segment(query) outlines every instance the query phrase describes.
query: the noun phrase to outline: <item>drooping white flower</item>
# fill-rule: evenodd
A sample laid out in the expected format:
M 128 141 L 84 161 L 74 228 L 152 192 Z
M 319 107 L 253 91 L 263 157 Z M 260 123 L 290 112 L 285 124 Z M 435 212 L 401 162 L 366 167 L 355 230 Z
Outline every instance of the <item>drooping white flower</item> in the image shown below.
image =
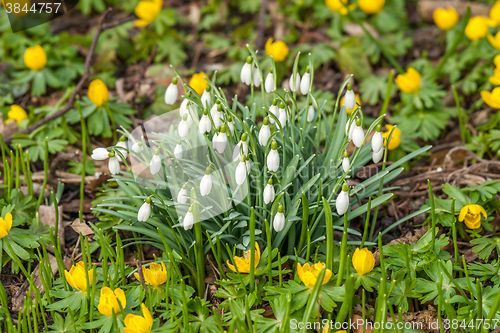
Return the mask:
M 179 114 L 181 118 L 182 118 L 185 113 L 188 113 L 188 109 L 187 108 L 190 101 L 186 98 L 185 97 L 181 103 L 179 110 Z M 190 94 L 188 91 L 188 95 Z
M 174 104 L 178 96 L 177 77 L 174 77 L 171 83 L 167 88 L 165 94 L 165 103 L 169 105 L 170 105 Z
M 274 77 L 272 67 L 269 74 L 266 76 L 265 85 L 265 89 L 268 94 L 274 90 Z
M 235 147 L 233 151 L 233 161 L 240 159 L 240 152 L 242 149 L 245 156 L 248 154 L 247 134 L 245 133 L 244 132 L 241 136 L 241 140 L 239 142 Z
M 214 135 L 212 142 L 214 149 L 216 149 L 222 155 L 227 145 L 227 137 L 225 125 L 223 124 L 220 129 L 220 131 L 218 134 Z
M 296 73 L 296 75 L 294 79 L 293 72 L 292 74 L 289 81 L 289 86 L 291 91 L 299 93 L 300 91 L 300 86 L 301 78 L 299 73 Z M 295 83 L 294 81 L 295 78 Z
M 221 120 L 223 117 L 222 108 L 218 99 L 217 101 L 212 107 L 210 112 L 215 128 L 217 128 L 221 126 L 222 124 L 222 120 Z
M 364 132 L 362 126 L 361 128 L 361 123 L 359 119 L 357 119 L 356 122 L 356 126 L 354 129 L 352 136 L 352 140 L 356 147 L 358 147 L 358 148 L 362 146 L 364 139 Z
M 284 103 L 281 103 L 280 106 L 279 110 L 279 114 L 278 118 L 279 122 L 283 128 L 286 125 L 287 121 L 287 115 L 286 108 Z
M 93 152 L 91 156 L 92 159 L 97 160 L 105 160 L 109 158 L 110 156 L 110 152 L 105 148 L 100 147 L 102 148 L 97 148 L 93 150 Z
M 345 132 L 348 137 L 349 140 L 352 140 L 352 136 L 356 125 L 355 119 L 353 118 L 349 118 L 346 124 L 346 128 Z
M 270 114 L 271 112 L 277 119 L 279 116 L 279 110 L 277 104 L 277 99 L 275 99 L 269 109 Z M 274 118 L 272 117 L 270 117 L 269 120 L 271 124 L 274 124 L 275 122 Z
M 377 126 L 377 130 L 375 133 L 372 137 L 371 142 L 373 152 L 378 152 L 383 149 L 383 144 L 384 140 L 382 134 L 380 130 L 380 125 Z
M 259 132 L 259 141 L 260 145 L 265 146 L 266 146 L 271 135 L 271 131 L 269 125 L 268 126 L 269 120 L 268 116 L 267 118 L 266 116 L 263 121 L 263 124 Z
M 188 121 L 187 121 L 189 117 L 187 113 L 186 112 L 183 116 L 183 117 L 178 126 L 178 133 L 181 138 L 187 136 L 189 129 L 189 125 Z
M 253 83 L 255 87 L 259 87 L 261 83 L 261 79 L 260 70 L 259 72 L 258 68 L 254 68 L 253 71 Z
M 350 164 L 349 157 L 347 151 L 344 152 L 344 157 L 342 162 L 342 166 L 344 173 L 348 172 L 350 168 Z
M 95 150 L 94 148 L 92 155 L 91 154 L 92 159 L 97 160 L 105 160 L 109 158 L 108 163 L 108 167 L 111 174 L 118 174 L 120 171 L 120 163 L 119 165 L 120 160 L 119 159 L 114 151 L 108 152 L 107 148 L 96 148 Z
M 133 152 L 137 153 L 137 154 L 143 151 L 143 143 L 140 141 L 138 141 L 133 144 L 131 148 Z
M 142 221 L 143 222 L 147 221 L 150 216 L 151 211 L 151 207 L 150 205 L 151 201 L 151 197 L 148 197 L 141 207 L 140 208 L 138 212 L 138 218 L 137 216 L 138 221 Z
M 161 159 L 159 155 L 159 149 L 157 148 L 154 152 L 154 154 L 150 162 L 150 171 L 153 175 L 159 172 L 159 171 L 161 167 Z
M 210 132 L 212 125 L 212 124 L 209 117 L 208 116 L 208 111 L 209 110 L 205 109 L 199 123 L 199 131 L 202 135 L 203 134 Z
M 344 183 L 342 189 L 342 190 L 339 194 L 336 199 L 336 208 L 338 215 L 344 215 L 347 211 L 349 207 L 349 202 L 348 187 L 347 183 Z
M 275 196 L 275 192 L 273 184 L 272 178 L 270 178 L 267 184 L 264 189 L 263 194 L 264 203 L 267 204 L 268 204 L 273 201 L 274 201 Z
M 207 195 L 211 192 L 212 186 L 211 170 L 210 166 L 206 168 L 205 175 L 204 174 L 200 183 L 200 193 L 202 196 L 206 196 Z
M 193 227 L 194 223 L 194 217 L 192 211 L 192 207 L 190 207 L 183 220 L 183 226 L 185 230 L 189 230 Z
M 245 159 L 246 171 L 248 175 L 250 174 L 251 170 L 250 156 L 248 154 Z
M 228 126 L 232 136 L 233 134 L 234 136 L 234 132 L 235 130 L 233 121 L 232 116 L 228 116 L 227 123 Z
M 116 144 L 117 147 L 121 147 L 115 149 L 121 153 L 124 156 L 122 157 L 126 159 L 128 155 L 127 145 L 125 136 L 122 136 L 118 142 Z
M 207 85 L 207 86 L 203 93 L 201 97 L 201 103 L 203 107 L 203 108 L 207 109 L 211 107 L 212 103 L 212 101 L 210 92 L 211 88 L 210 85 Z
M 109 157 L 108 166 L 110 173 L 114 175 L 119 173 L 120 171 L 120 166 L 119 159 L 115 154 L 114 152 L 110 152 L 114 155 Z
M 280 204 L 278 208 L 278 211 L 275 216 L 273 222 L 273 227 L 276 232 L 280 232 L 284 228 L 285 224 L 285 217 L 283 211 L 284 209 L 282 205 Z
M 245 158 L 246 157 L 242 156 L 241 159 L 236 168 L 235 175 L 236 184 L 241 185 L 245 182 L 247 174 Z
M 377 152 L 373 152 L 372 157 L 374 163 L 376 163 L 380 162 L 382 158 L 384 153 L 384 149 L 381 149 Z
M 354 108 L 356 104 L 355 95 L 354 91 L 352 90 L 352 86 L 349 82 L 347 85 L 347 90 L 344 96 L 344 104 L 347 110 L 348 109 L 352 109 Z
M 310 84 L 310 80 L 309 65 L 306 69 L 306 71 L 303 75 L 300 84 L 300 90 L 303 95 L 307 95 L 308 91 L 309 93 Z
M 243 83 L 247 85 L 250 85 L 252 82 L 252 67 L 251 65 L 252 61 L 252 57 L 250 56 L 248 57 L 247 58 L 245 63 L 243 66 L 240 74 L 240 78 Z
M 180 159 L 182 158 L 183 154 L 183 150 L 182 145 L 180 140 L 179 140 L 174 149 L 174 154 L 175 158 Z
M 184 185 L 179 192 L 177 198 L 177 202 L 183 204 L 187 203 L 188 195 L 186 187 L 186 185 Z
M 307 119 L 308 122 L 312 122 L 314 119 L 315 115 L 315 111 L 313 106 L 312 103 L 311 103 L 308 108 Z
M 278 170 L 280 161 L 279 155 L 277 151 L 277 142 L 273 141 L 271 146 L 271 150 L 268 155 L 267 158 L 267 167 L 269 171 L 275 172 Z

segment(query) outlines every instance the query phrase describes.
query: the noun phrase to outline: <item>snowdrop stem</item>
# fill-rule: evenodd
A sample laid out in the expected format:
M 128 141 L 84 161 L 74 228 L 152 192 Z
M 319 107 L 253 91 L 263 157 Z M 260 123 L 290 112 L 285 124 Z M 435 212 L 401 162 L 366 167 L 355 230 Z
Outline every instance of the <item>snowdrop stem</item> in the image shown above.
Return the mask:
M 340 286 L 342 284 L 342 280 L 344 273 L 345 267 L 347 260 L 347 235 L 348 215 L 349 211 L 344 212 L 344 224 L 342 238 L 341 244 L 340 263 L 337 279 L 336 286 Z M 347 192 L 349 193 L 349 189 Z
M 306 197 L 304 192 L 302 192 L 301 195 L 301 200 L 303 212 L 302 217 L 302 223 L 300 237 L 299 241 L 299 245 L 297 249 L 299 254 L 302 252 L 302 249 L 306 239 L 306 233 L 308 228 L 309 214 L 309 203 L 307 197 Z
M 225 274 L 222 265 L 222 259 L 220 245 L 219 236 L 217 233 L 216 236 L 217 250 L 215 247 L 211 238 L 210 234 L 206 230 L 206 235 L 213 253 L 219 269 L 220 274 L 220 278 L 223 279 L 225 278 Z
M 84 199 L 84 191 L 85 183 L 86 169 L 87 147 L 87 141 L 86 143 L 87 134 L 86 123 L 82 113 L 81 106 L 79 98 L 75 104 L 76 108 L 78 109 L 80 118 L 82 133 L 82 178 L 80 186 L 80 204 L 79 215 L 80 221 L 84 221 L 82 219 Z
M 325 263 L 327 269 L 332 270 L 333 268 L 333 262 L 334 242 L 333 225 L 331 208 L 327 200 L 322 196 L 322 201 L 325 212 L 326 237 L 327 242 L 326 243 L 327 246 Z
M 104 104 L 111 122 L 111 130 L 113 134 L 113 142 L 115 142 L 117 141 L 117 137 L 116 133 L 117 131 L 115 121 L 111 111 L 107 102 L 105 100 Z
M 48 145 L 48 139 L 46 136 L 44 147 L 45 147 L 44 158 L 44 179 L 42 185 L 41 191 L 37 201 L 36 210 L 37 211 L 42 202 L 45 189 L 47 185 L 49 168 L 48 156 L 49 152 Z M 9 185 L 8 187 L 9 191 L 8 195 L 9 201 L 10 203 L 10 188 L 12 188 L 12 173 L 13 175 L 12 171 L 10 174 L 9 181 Z
M 194 188 L 191 191 L 191 205 L 193 214 L 196 244 L 196 261 L 197 283 L 198 295 L 204 295 L 205 289 L 205 262 L 204 257 L 203 236 L 202 225 L 201 227 L 199 208 L 197 202 L 196 192 Z
M 265 226 L 267 243 L 268 263 L 267 267 L 268 275 L 268 281 L 271 286 L 273 285 L 272 274 L 272 259 L 273 259 L 271 255 L 272 248 L 271 231 L 269 223 L 266 218 L 264 221 Z
M 340 99 L 342 94 L 342 92 L 350 79 L 353 75 L 354 74 L 350 74 L 344 81 L 341 86 L 338 92 L 333 114 L 330 128 L 335 128 L 334 124 L 337 112 L 339 108 Z M 329 139 L 331 140 L 333 138 L 334 132 L 333 130 Z M 325 149 L 327 148 L 326 146 Z
M 394 76 L 394 69 L 392 69 L 389 74 L 387 83 L 387 87 L 383 105 L 380 111 L 379 116 L 385 115 L 388 108 L 389 104 L 391 100 L 391 96 L 393 80 Z
M 371 202 L 372 198 L 370 196 L 368 202 L 367 207 L 367 211 L 366 215 L 365 222 L 364 230 L 362 240 L 360 245 L 360 249 L 363 248 L 365 242 L 368 235 L 368 229 L 370 217 L 371 209 Z
M 251 209 L 249 228 L 250 240 L 250 273 L 249 271 L 250 277 L 250 292 L 253 292 L 255 289 L 255 281 L 254 277 L 255 263 L 255 211 L 253 206 Z

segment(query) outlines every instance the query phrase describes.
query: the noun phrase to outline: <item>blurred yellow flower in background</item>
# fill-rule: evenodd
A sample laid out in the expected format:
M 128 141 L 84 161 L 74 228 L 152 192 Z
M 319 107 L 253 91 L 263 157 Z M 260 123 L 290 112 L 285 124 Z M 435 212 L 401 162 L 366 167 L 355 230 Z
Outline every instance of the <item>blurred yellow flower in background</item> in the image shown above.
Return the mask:
M 208 76 L 203 72 L 199 72 L 201 73 L 195 73 L 192 77 L 189 82 L 189 86 L 192 88 L 201 96 L 203 92 L 206 88 L 208 84 L 207 80 L 205 78 L 209 79 L 208 78 Z
M 389 150 L 393 150 L 400 146 L 401 141 L 400 136 L 401 136 L 401 132 L 399 128 L 397 127 L 396 127 L 393 132 L 388 149 Z M 394 128 L 394 125 L 387 124 L 385 126 L 387 130 L 387 131 L 382 133 L 382 135 L 384 139 L 384 147 L 388 146 L 387 145 L 387 141 L 393 128 Z
M 135 14 L 139 19 L 134 22 L 135 27 L 142 27 L 146 26 L 151 23 L 157 18 L 160 13 L 163 6 L 163 0 L 141 0 L 138 4 L 135 9 Z
M 500 85 L 500 68 L 498 67 L 497 66 L 494 70 L 494 75 L 489 77 L 489 82 L 495 85 Z
M 347 9 L 344 5 L 348 5 L 348 0 L 325 0 L 325 4 L 333 11 L 342 14 L 340 15 L 345 15 L 350 11 L 354 10 L 357 6 L 353 4 L 347 6 Z
M 482 206 L 475 204 L 470 204 L 472 205 L 467 205 L 462 208 L 459 215 L 459 221 L 463 221 L 470 229 L 478 229 L 481 225 L 481 213 L 487 219 L 487 214 L 485 210 Z
M 441 8 L 437 8 L 433 13 L 433 19 L 435 23 L 440 29 L 445 31 L 451 29 L 457 24 L 459 20 L 459 16 L 457 12 L 453 7 L 449 6 L 447 9 Z
M 470 19 L 465 29 L 465 33 L 468 38 L 473 41 L 483 38 L 487 36 L 489 32 L 489 26 L 495 25 L 494 21 L 489 19 L 488 17 L 482 16 L 475 16 Z
M 492 92 L 486 91 L 481 91 L 480 93 L 483 100 L 487 105 L 491 107 L 496 109 L 500 109 L 500 87 L 497 87 L 492 90 Z
M 238 270 L 236 270 L 235 266 L 229 264 L 229 261 L 227 261 L 227 264 L 230 269 L 235 272 L 239 271 L 239 273 L 248 273 L 250 272 L 251 262 L 251 250 L 249 250 L 244 252 L 244 257 L 239 257 L 237 256 L 233 257 L 235 263 Z M 260 252 L 260 248 L 257 242 L 255 242 L 255 253 L 254 268 L 256 268 L 257 267 L 260 260 L 261 253 Z
M 498 33 L 494 36 L 488 33 L 487 37 L 489 42 L 495 49 L 500 50 L 500 33 Z
M 69 272 L 65 270 L 65 277 L 67 282 L 73 287 L 83 292 L 87 291 L 87 283 L 84 262 L 80 261 L 75 265 L 72 266 Z M 94 270 L 92 268 L 88 271 L 89 287 L 92 283 Z
M 271 55 L 276 62 L 281 62 L 285 60 L 289 53 L 289 50 L 287 46 L 283 41 L 279 41 L 273 42 L 273 38 L 269 38 L 266 43 L 265 48 L 266 52 L 270 57 Z
M 27 113 L 23 108 L 18 105 L 11 105 L 11 107 L 7 114 L 8 119 L 4 121 L 6 123 L 10 122 L 12 120 L 16 120 L 16 121 L 18 125 L 22 122 L 21 121 L 28 118 L 28 114 Z
M 150 285 L 154 288 L 156 288 L 166 282 L 167 278 L 167 270 L 164 263 L 162 261 L 161 265 L 157 263 L 151 263 L 149 267 L 142 266 L 142 271 L 145 282 Z M 140 281 L 139 273 L 134 273 L 135 278 Z
M 500 1 L 496 1 L 496 2 L 491 8 L 489 14 L 491 19 L 498 25 L 500 24 Z
M 356 104 L 354 107 L 355 108 L 349 109 L 346 108 L 347 115 L 351 115 L 358 107 Z M 361 105 L 360 95 L 357 93 L 355 95 L 355 100 L 357 104 Z M 342 107 L 344 104 L 344 95 L 341 100 L 340 106 Z
M 417 93 L 420 89 L 421 81 L 421 77 L 420 73 L 410 66 L 405 73 L 400 74 L 396 77 L 395 82 L 400 90 L 406 93 Z
M 150 333 L 153 323 L 153 319 L 149 310 L 142 302 L 141 306 L 142 312 L 142 316 L 132 314 L 128 314 L 125 318 L 124 322 L 125 326 L 123 329 L 126 333 Z
M 11 229 L 12 225 L 13 218 L 11 213 L 7 213 L 5 217 L 5 219 L 1 217 L 0 218 L 0 239 L 1 239 L 6 236 Z
M 36 46 L 27 48 L 24 55 L 24 62 L 27 68 L 34 70 L 39 70 L 43 69 L 46 65 L 47 61 L 47 57 L 45 52 L 43 48 L 39 45 Z
M 92 81 L 89 85 L 88 92 L 88 96 L 91 101 L 98 106 L 103 106 L 104 102 L 108 101 L 109 96 L 109 92 L 107 87 L 103 82 L 102 80 L 98 79 Z
M 358 0 L 358 5 L 361 10 L 367 14 L 376 14 L 380 12 L 383 8 L 385 4 L 385 0 Z
M 363 275 L 368 273 L 372 271 L 374 267 L 375 261 L 374 257 L 372 252 L 365 247 L 361 249 L 356 248 L 352 258 L 352 262 L 355 269 L 359 275 Z
M 307 262 L 303 267 L 299 262 L 297 265 L 297 272 L 301 280 L 307 287 L 312 288 L 314 287 L 318 278 L 319 274 L 321 270 L 326 264 L 319 262 L 311 266 Z M 322 284 L 323 285 L 329 281 L 332 275 L 332 271 L 326 268 Z
M 126 300 L 124 292 L 121 288 L 117 288 L 113 291 L 108 287 L 104 287 L 101 289 L 98 307 L 98 311 L 102 314 L 106 316 L 112 316 L 113 312 L 116 314 L 120 312 L 122 308 L 125 308 L 126 304 Z

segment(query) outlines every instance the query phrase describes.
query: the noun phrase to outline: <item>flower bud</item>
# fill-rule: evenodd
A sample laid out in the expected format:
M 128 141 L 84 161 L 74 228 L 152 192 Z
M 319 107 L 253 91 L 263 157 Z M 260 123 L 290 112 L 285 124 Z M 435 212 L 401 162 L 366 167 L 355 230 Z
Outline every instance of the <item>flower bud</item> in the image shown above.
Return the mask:
M 373 152 L 379 152 L 383 147 L 384 139 L 381 132 L 381 127 L 379 124 L 375 133 L 372 137 L 371 142 Z
M 174 104 L 178 96 L 177 77 L 174 77 L 171 83 L 167 88 L 165 94 L 165 103 L 169 105 L 170 105 Z
M 336 208 L 338 215 L 342 216 L 346 213 L 349 207 L 349 202 L 348 187 L 347 183 L 344 182 L 344 184 L 342 188 L 342 190 L 339 194 L 336 199 Z
M 347 84 L 347 90 L 344 97 L 344 101 L 346 109 L 353 109 L 355 106 L 356 102 L 355 98 L 355 94 L 353 90 L 352 91 L 352 86 L 349 82 L 349 84 Z
M 277 151 L 277 145 L 276 141 L 273 141 L 272 145 L 271 149 L 272 148 L 267 157 L 267 166 L 268 170 L 272 172 L 276 172 L 278 170 L 280 161 L 279 155 Z
M 272 178 L 270 178 L 267 185 L 265 186 L 263 194 L 264 203 L 267 204 L 268 204 L 274 200 L 275 196 L 275 192 L 273 184 Z
M 349 157 L 347 151 L 344 152 L 344 157 L 342 162 L 342 166 L 344 173 L 346 173 L 348 172 L 350 168 L 350 164 Z
M 158 173 L 161 167 L 161 160 L 159 154 L 159 150 L 158 148 L 154 151 L 154 155 L 152 158 L 150 162 L 150 171 L 153 175 L 157 173 Z
M 359 275 L 363 275 L 368 273 L 373 270 L 375 263 L 375 259 L 372 252 L 371 252 L 366 248 L 361 249 L 357 248 L 354 253 L 352 258 L 352 262 L 355 269 Z
M 151 204 L 151 197 L 148 197 L 141 207 L 140 208 L 138 212 L 138 218 L 137 216 L 138 221 L 146 222 L 149 217 L 150 217 L 151 209 L 150 202 Z
M 203 196 L 210 194 L 212 187 L 211 169 L 210 166 L 206 168 L 205 175 L 204 175 L 200 183 L 200 194 Z
M 235 178 L 237 185 L 241 185 L 245 182 L 247 174 L 245 158 L 246 157 L 242 156 L 240 161 L 237 166 L 235 173 Z
M 278 211 L 275 216 L 273 222 L 273 227 L 276 232 L 280 232 L 284 228 L 285 224 L 285 217 L 283 211 L 284 209 L 282 205 L 280 204 L 278 208 Z
M 183 150 L 181 142 L 181 140 L 179 140 L 174 150 L 174 154 L 175 158 L 180 159 L 182 158 L 183 154 Z
M 265 117 L 263 121 L 263 124 L 259 132 L 259 141 L 260 145 L 265 146 L 266 146 L 271 135 L 271 131 L 269 125 L 268 127 L 269 119 L 268 117 Z
M 185 216 L 183 220 L 183 226 L 185 230 L 189 230 L 193 227 L 194 223 L 194 217 L 192 211 L 192 206 L 191 206 Z
M 177 202 L 181 204 L 183 204 L 187 203 L 188 195 L 186 187 L 186 185 L 184 185 L 179 192 L 177 198 Z
M 309 65 L 306 69 L 306 72 L 303 74 L 302 79 L 300 85 L 300 90 L 303 95 L 307 95 L 307 94 L 309 91 L 310 84 L 310 80 Z
M 260 72 L 258 68 L 254 68 L 253 71 L 253 83 L 255 87 L 259 87 L 261 83 L 261 79 Z
M 265 81 L 265 89 L 268 94 L 274 90 L 274 76 L 271 69 L 270 73 L 268 73 L 268 74 Z
M 301 78 L 299 73 L 296 73 L 295 78 L 293 74 L 291 76 L 289 82 L 290 91 L 299 93 L 300 91 L 300 86 Z
M 312 104 L 312 101 L 310 101 L 310 104 L 308 108 L 307 119 L 308 122 L 312 122 L 313 121 L 315 116 L 315 112 L 314 108 Z
M 361 123 L 359 119 L 357 119 L 356 122 L 356 126 L 353 132 L 352 137 L 353 143 L 354 143 L 356 147 L 360 148 L 362 146 L 364 139 L 364 132 L 362 126 L 361 128 Z
M 32 70 L 39 70 L 43 69 L 46 65 L 47 61 L 47 57 L 45 52 L 43 48 L 39 45 L 36 46 L 27 48 L 24 55 L 24 59 L 23 59 L 26 66 L 28 68 Z
M 240 75 L 240 78 L 243 83 L 247 85 L 250 85 L 252 82 L 252 68 L 251 64 L 252 60 L 252 57 L 248 56 L 246 61 L 242 68 Z

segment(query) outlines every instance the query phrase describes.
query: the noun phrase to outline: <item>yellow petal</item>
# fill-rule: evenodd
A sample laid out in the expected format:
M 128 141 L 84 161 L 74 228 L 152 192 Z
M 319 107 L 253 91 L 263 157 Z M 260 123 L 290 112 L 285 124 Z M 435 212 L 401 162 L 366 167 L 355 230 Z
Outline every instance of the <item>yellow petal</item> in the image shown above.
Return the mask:
M 149 328 L 150 330 L 153 324 L 153 319 L 149 310 L 144 304 L 143 302 L 141 305 L 143 316 L 148 324 L 149 324 Z
M 468 212 L 468 205 L 467 205 L 465 206 L 461 209 L 461 210 L 459 214 L 459 221 L 463 221 L 465 217 Z

